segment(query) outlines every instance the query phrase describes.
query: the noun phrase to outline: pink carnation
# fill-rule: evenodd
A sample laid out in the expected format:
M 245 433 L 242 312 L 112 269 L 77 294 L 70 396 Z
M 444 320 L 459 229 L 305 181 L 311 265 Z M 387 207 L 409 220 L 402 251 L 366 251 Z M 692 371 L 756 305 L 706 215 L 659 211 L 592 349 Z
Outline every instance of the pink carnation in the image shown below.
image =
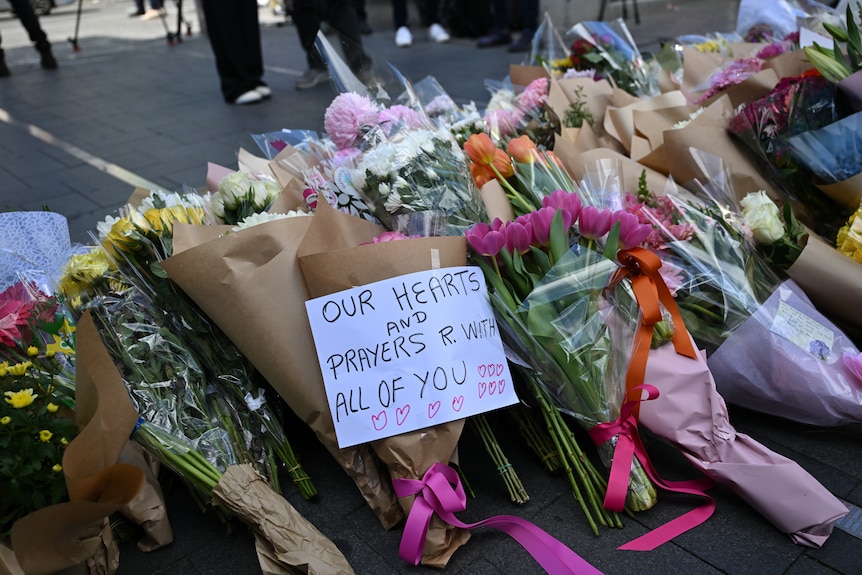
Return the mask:
M 528 110 L 540 107 L 544 105 L 547 99 L 549 86 L 549 82 L 547 78 L 537 78 L 530 83 L 519 97 L 519 105 L 524 110 Z
M 376 125 L 379 111 L 377 106 L 368 98 L 352 92 L 346 92 L 338 95 L 332 102 L 327 109 L 324 116 L 324 125 L 326 132 L 337 148 L 342 149 L 353 146 L 357 139 L 370 127 Z

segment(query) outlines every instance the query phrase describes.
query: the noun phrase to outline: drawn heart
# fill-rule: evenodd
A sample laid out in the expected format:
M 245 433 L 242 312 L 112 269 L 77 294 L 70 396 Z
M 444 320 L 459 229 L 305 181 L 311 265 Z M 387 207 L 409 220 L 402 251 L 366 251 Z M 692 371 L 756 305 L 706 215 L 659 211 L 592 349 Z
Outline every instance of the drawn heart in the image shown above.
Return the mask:
M 462 396 L 457 396 L 453 398 L 452 403 L 452 408 L 453 406 L 454 411 L 459 412 L 463 406 L 464 400 L 464 396 L 460 395 Z
M 410 411 L 410 406 L 409 404 L 401 408 L 402 407 L 396 408 L 396 422 L 398 426 L 402 425 L 407 417 Z
M 497 363 L 496 366 L 495 375 L 498 376 L 502 374 L 504 370 L 504 366 L 505 367 L 503 363 Z
M 489 392 L 488 390 L 489 395 L 494 395 L 496 391 L 497 385 L 497 380 L 489 382 L 488 386 Z
M 487 384 L 484 382 L 479 382 L 478 387 L 479 398 L 481 399 L 483 397 L 487 390 Z
M 441 405 L 441 401 L 436 401 L 429 404 L 428 409 L 428 415 L 429 419 L 433 419 L 439 411 Z
M 372 422 L 375 430 L 380 431 L 384 429 L 388 423 L 387 419 L 387 415 L 385 411 L 381 411 L 378 415 L 372 415 Z
M 498 381 L 498 392 L 502 395 L 504 391 L 504 389 L 506 385 L 506 379 L 502 379 Z
M 484 378 L 486 374 L 486 370 L 487 366 L 483 364 L 478 366 L 478 372 L 481 378 Z
M 491 363 L 490 363 L 488 364 L 487 365 L 487 375 L 489 378 L 495 376 L 495 364 Z

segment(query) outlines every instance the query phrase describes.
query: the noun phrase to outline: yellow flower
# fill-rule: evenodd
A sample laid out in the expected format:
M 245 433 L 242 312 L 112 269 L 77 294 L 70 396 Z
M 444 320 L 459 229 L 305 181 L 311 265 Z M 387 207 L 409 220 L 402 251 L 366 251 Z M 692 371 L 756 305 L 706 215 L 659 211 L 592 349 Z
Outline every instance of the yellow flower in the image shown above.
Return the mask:
M 47 430 L 41 430 L 39 433 L 39 437 L 42 442 L 48 442 L 52 438 L 53 434 L 51 431 Z
M 49 413 L 55 413 L 59 410 L 59 406 L 51 402 L 47 404 L 46 408 Z
M 0 363 L 0 377 L 4 377 L 7 375 L 8 371 L 8 361 L 3 361 L 5 362 Z
M 60 440 L 61 445 L 63 446 L 67 446 L 69 443 L 68 439 L 64 437 L 63 436 Z
M 143 215 L 149 224 L 153 232 L 159 234 L 164 230 L 165 226 L 163 219 L 162 210 L 158 208 L 150 208 L 145 211 Z
M 190 207 L 186 210 L 188 215 L 189 221 L 188 223 L 192 224 L 199 225 L 203 224 L 205 216 L 205 212 L 202 208 L 196 207 Z
M 30 367 L 32 367 L 32 362 L 26 361 L 7 367 L 8 373 L 14 376 L 21 376 L 25 374 Z
M 31 405 L 38 395 L 34 394 L 32 388 L 28 388 L 17 392 L 7 391 L 4 393 L 6 402 L 16 409 L 23 408 Z
M 8 425 L 11 421 L 11 417 L 7 416 L 2 416 L 4 417 L 0 418 L 0 425 Z
M 52 467 L 52 471 L 55 473 L 60 473 L 62 470 L 63 469 L 61 465 L 60 464 L 56 464 Z
M 137 233 L 136 224 L 134 224 L 127 218 L 121 218 L 114 223 L 102 244 L 111 254 L 118 250 L 127 252 L 139 250 L 141 245 L 137 237 Z M 144 223 L 144 226 L 149 226 L 144 218 L 140 217 L 138 219 Z
M 27 349 L 27 354 L 29 357 L 33 357 L 37 356 L 39 352 L 39 348 L 35 346 L 29 346 Z
M 839 230 L 836 241 L 837 250 L 841 253 L 851 258 L 858 263 L 862 263 L 862 216 L 862 205 L 849 219 L 846 225 Z

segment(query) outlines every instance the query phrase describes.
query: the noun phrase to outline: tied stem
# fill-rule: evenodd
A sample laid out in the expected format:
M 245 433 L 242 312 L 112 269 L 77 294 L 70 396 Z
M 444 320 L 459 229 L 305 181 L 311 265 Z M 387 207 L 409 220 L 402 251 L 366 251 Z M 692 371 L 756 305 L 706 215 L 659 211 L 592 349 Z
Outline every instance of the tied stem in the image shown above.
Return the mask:
M 481 439 L 487 452 L 496 466 L 508 490 L 512 502 L 521 504 L 526 502 L 530 499 L 519 477 L 503 452 L 485 415 L 480 414 L 473 417 L 468 420 Z

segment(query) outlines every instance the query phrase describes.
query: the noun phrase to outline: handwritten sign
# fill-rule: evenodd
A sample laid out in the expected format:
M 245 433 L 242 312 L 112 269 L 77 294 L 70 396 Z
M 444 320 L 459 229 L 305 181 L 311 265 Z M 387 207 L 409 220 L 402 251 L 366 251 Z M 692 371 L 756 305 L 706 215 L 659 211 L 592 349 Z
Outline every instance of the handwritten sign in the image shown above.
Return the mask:
M 462 266 L 418 272 L 346 290 L 305 302 L 339 446 L 343 448 L 459 419 L 511 405 L 517 402 L 504 350 L 481 270 L 476 267 Z

